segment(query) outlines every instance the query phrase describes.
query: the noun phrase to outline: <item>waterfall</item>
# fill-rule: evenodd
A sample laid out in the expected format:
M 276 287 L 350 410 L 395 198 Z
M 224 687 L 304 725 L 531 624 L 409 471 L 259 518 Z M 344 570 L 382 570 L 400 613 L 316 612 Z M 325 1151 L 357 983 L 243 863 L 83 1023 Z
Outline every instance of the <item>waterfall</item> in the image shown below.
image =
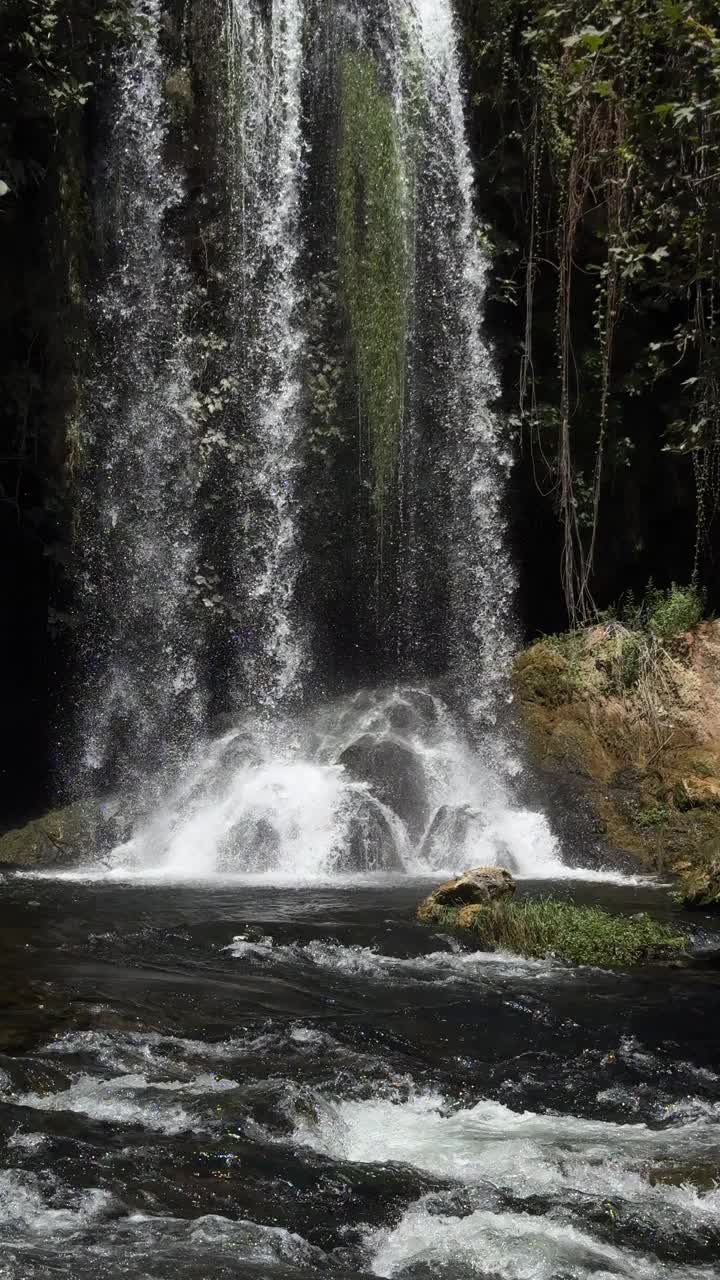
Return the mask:
M 241 415 L 253 447 L 243 501 L 253 523 L 235 543 L 236 591 L 246 602 L 245 633 L 252 632 L 252 642 L 239 656 L 250 703 L 272 709 L 297 696 L 306 656 L 306 642 L 294 602 L 300 559 L 297 531 L 297 474 L 300 463 L 300 439 L 304 423 L 302 404 L 302 365 L 305 343 L 300 314 L 301 300 L 298 264 L 300 253 L 300 199 L 304 168 L 301 111 L 303 0 L 274 0 L 266 23 L 263 0 L 228 0 L 227 14 L 230 211 L 229 267 L 234 291 L 232 325 L 233 374 L 238 377 Z
M 205 282 L 170 225 L 187 192 L 167 154 L 183 153 L 165 115 L 161 0 L 135 0 L 147 30 L 120 70 L 107 163 L 120 197 L 106 181 L 101 194 L 108 239 L 118 242 L 98 303 L 105 344 L 88 392 L 91 454 L 85 489 L 90 537 L 83 584 L 90 606 L 88 657 L 95 665 L 85 722 L 93 762 L 127 754 L 124 780 L 143 770 L 154 779 L 154 798 L 143 807 L 129 839 L 110 854 L 110 873 L 188 877 L 237 872 L 295 878 L 374 872 L 446 872 L 475 861 L 501 861 L 520 874 L 562 875 L 558 849 L 544 817 L 517 806 L 498 715 L 507 696 L 514 581 L 505 528 L 504 495 L 509 459 L 493 404 L 499 388 L 481 325 L 488 257 L 479 238 L 456 33 L 450 0 L 387 0 L 382 4 L 327 6 L 319 0 L 232 0 L 208 8 L 205 42 L 218 51 L 212 199 L 198 202 Z M 210 733 L 209 710 L 224 712 L 224 733 Z
M 96 195 L 97 219 L 103 244 L 102 264 L 105 276 L 91 307 L 98 347 L 84 394 L 85 408 L 80 443 L 82 482 L 80 501 L 81 574 L 79 588 L 82 634 L 81 702 L 82 768 L 98 771 L 103 779 L 130 785 L 157 767 L 163 755 L 180 754 L 202 717 L 203 703 L 198 681 L 200 639 L 193 612 L 197 548 L 193 509 L 198 478 L 197 443 L 190 405 L 194 383 L 193 351 L 186 324 L 192 297 L 189 273 L 169 239 L 168 219 L 183 197 L 183 183 L 166 159 L 167 123 L 163 91 L 164 68 L 160 50 L 161 0 L 133 0 L 135 13 L 145 24 L 144 35 L 119 68 L 104 167 Z
M 515 636 L 512 619 L 515 578 L 508 547 L 504 509 L 506 476 L 511 462 L 492 403 L 500 394 L 490 350 L 481 333 L 485 288 L 491 260 L 482 248 L 474 208 L 474 180 L 465 124 L 456 34 L 450 0 L 412 0 L 409 16 L 421 54 L 427 116 L 420 187 L 425 182 L 431 194 L 430 231 L 442 269 L 446 391 L 440 409 L 447 451 L 450 544 L 448 572 L 453 639 L 449 658 L 472 710 L 491 725 L 497 717 L 498 702 L 507 699 L 507 682 Z

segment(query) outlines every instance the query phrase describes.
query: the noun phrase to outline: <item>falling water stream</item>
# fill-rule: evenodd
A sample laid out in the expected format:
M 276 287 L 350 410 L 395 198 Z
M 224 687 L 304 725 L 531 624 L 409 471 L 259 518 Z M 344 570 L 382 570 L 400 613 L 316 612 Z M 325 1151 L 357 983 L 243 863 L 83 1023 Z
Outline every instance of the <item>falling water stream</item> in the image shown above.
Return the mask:
M 121 61 L 108 103 L 93 203 L 104 253 L 92 309 L 97 341 L 84 392 L 82 434 L 79 712 L 72 771 L 127 814 L 127 837 L 71 869 L 3 876 L 0 909 L 6 1016 L 0 1031 L 0 1279 L 5 1280 L 302 1280 L 310 1276 L 412 1280 L 714 1280 L 720 1248 L 720 1070 L 713 1038 L 720 1010 L 717 924 L 697 916 L 692 966 L 613 973 L 482 950 L 445 929 L 419 926 L 413 912 L 432 880 L 475 863 L 502 863 L 518 877 L 520 894 L 559 892 L 626 912 L 678 915 L 662 885 L 602 868 L 590 847 L 562 846 L 532 793 L 513 732 L 508 686 L 514 578 L 503 509 L 508 463 L 492 358 L 480 326 L 488 262 L 478 234 L 459 48 L 450 0 L 197 0 L 178 39 L 176 6 L 133 0 L 143 32 Z M 352 144 L 354 246 L 369 280 L 401 282 L 383 310 L 348 295 L 353 277 L 337 187 Z M 205 132 L 187 133 L 170 111 L 168 87 L 190 73 L 169 61 L 194 41 L 209 65 L 193 108 Z M 207 144 L 207 191 L 190 190 L 186 160 Z M 388 396 L 378 402 L 368 370 L 387 382 Z

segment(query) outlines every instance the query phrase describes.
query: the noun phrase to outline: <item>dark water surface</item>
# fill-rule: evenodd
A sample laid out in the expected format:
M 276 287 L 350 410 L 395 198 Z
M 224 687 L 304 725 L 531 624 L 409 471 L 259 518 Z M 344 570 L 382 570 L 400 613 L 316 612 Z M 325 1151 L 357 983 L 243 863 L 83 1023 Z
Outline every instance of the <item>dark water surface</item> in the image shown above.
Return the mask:
M 7 878 L 2 886 L 3 1017 L 0 1032 L 0 1122 L 4 1141 L 0 1183 L 0 1277 L 258 1278 L 396 1276 L 411 1280 L 591 1280 L 717 1277 L 720 1273 L 720 975 L 711 965 L 616 974 L 486 955 L 413 923 L 412 912 L 424 888 L 416 883 L 312 889 L 254 887 L 239 882 L 205 886 L 94 884 Z M 575 894 L 630 909 L 672 910 L 658 890 L 591 885 Z M 707 921 L 698 921 L 700 944 L 717 944 Z

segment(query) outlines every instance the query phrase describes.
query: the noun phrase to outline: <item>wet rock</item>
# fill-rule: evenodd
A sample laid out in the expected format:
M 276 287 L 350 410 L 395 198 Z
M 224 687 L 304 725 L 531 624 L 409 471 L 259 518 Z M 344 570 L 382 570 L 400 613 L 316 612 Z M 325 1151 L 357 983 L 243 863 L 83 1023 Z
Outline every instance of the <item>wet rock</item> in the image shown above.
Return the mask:
M 386 817 L 369 797 L 358 797 L 358 811 L 351 817 L 348 827 L 348 843 L 339 860 L 337 870 L 345 872 L 403 871 L 403 864 L 391 826 Z
M 427 897 L 418 909 L 418 919 L 423 920 L 432 919 L 438 908 L 458 908 L 478 905 L 482 906 L 494 901 L 511 896 L 515 893 L 516 885 L 512 875 L 504 867 L 491 866 L 474 868 L 451 880 L 444 882 Z
M 235 871 L 239 865 L 246 871 L 252 873 L 264 873 L 275 869 L 279 863 L 281 848 L 280 834 L 266 817 L 245 816 L 228 834 L 218 858 L 218 869 L 222 871 Z
M 16 830 L 9 831 L 0 837 L 0 865 L 13 866 L 68 865 L 103 853 L 128 836 L 127 822 L 120 811 L 117 803 L 88 800 L 54 810 Z
M 483 824 L 482 815 L 470 805 L 453 806 L 443 804 L 435 813 L 423 840 L 420 852 L 422 857 L 430 864 L 448 865 L 448 855 L 453 855 L 464 848 L 472 828 Z
M 405 822 L 412 837 L 419 840 L 429 817 L 424 768 L 416 753 L 406 744 L 391 738 L 377 738 L 365 733 L 342 752 L 340 761 L 352 778 L 367 784 L 380 802 L 390 808 Z
M 417 716 L 412 706 L 404 700 L 396 700 L 389 705 L 386 711 L 386 717 L 389 724 L 395 731 L 400 733 L 411 732 L 417 727 Z
M 678 895 L 686 908 L 693 910 L 720 910 L 720 838 L 715 838 L 707 843 L 700 852 L 697 861 L 679 863 L 676 867 L 680 882 L 680 886 Z

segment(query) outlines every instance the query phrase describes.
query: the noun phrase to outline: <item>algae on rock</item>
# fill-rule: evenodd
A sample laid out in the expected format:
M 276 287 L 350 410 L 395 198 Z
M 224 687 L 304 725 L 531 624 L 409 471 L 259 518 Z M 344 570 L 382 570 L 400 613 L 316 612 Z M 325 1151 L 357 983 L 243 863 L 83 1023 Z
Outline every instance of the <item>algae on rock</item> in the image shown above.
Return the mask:
M 126 836 L 125 821 L 120 812 L 118 803 L 86 800 L 53 810 L 21 827 L 0 835 L 0 865 L 25 867 L 38 866 L 67 865 L 85 860 L 105 851 Z
M 408 276 L 408 251 L 405 221 L 405 187 L 394 101 L 381 87 L 376 62 L 366 54 L 346 54 L 340 69 L 340 134 L 338 154 L 338 242 L 341 283 L 355 357 L 362 409 L 367 421 L 374 499 L 382 529 L 387 495 L 393 483 L 398 457 L 403 410 Z

